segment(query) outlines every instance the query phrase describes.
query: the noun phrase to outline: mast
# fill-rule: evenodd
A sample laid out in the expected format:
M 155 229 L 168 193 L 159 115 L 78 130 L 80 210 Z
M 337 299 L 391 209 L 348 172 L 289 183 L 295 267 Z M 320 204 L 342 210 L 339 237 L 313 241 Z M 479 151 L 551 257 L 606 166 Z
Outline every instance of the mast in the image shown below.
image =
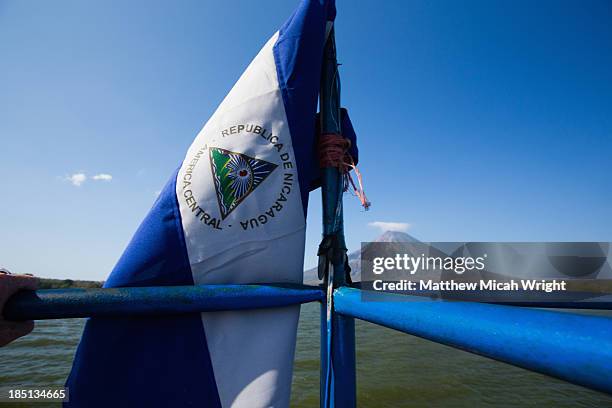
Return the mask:
M 343 194 L 343 175 L 337 167 L 323 167 L 321 171 L 322 177 L 323 239 L 319 250 L 319 268 L 328 270 L 323 279 L 327 290 L 326 303 L 322 305 L 321 346 L 321 407 L 356 407 L 355 344 L 354 319 L 337 314 L 333 311 L 332 292 L 337 288 L 347 285 L 347 251 L 344 234 L 342 198 Z M 341 134 L 340 86 L 335 41 L 335 29 L 331 27 L 324 49 L 320 96 L 320 124 L 321 134 Z M 331 361 L 327 358 L 331 352 Z M 323 261 L 327 267 L 322 267 Z

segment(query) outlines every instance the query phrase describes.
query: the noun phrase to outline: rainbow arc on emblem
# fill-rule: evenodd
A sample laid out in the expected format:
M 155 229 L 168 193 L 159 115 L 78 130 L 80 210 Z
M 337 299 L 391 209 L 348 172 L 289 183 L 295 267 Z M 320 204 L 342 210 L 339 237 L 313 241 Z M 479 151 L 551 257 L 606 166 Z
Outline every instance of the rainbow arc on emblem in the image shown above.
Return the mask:
M 240 153 L 234 152 L 219 148 L 210 147 L 210 160 L 216 193 L 218 201 L 222 219 L 224 219 L 252 192 L 270 175 L 277 165 L 261 159 L 257 159 Z

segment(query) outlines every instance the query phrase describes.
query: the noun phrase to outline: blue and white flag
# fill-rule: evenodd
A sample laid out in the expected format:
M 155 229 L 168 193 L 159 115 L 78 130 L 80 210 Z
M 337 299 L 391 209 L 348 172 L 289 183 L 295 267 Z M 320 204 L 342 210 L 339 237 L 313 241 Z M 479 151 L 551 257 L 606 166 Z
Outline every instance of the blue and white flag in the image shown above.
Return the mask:
M 304 0 L 288 21 L 263 47 L 194 140 L 179 168 L 172 176 L 107 280 L 105 287 L 302 282 L 307 201 L 309 191 L 316 185 L 319 171 L 316 156 L 315 118 L 325 38 L 335 14 L 334 1 Z M 289 402 L 299 305 L 276 309 L 206 313 L 173 317 L 131 318 L 93 318 L 88 321 L 67 382 L 70 393 L 68 406 L 81 407 L 115 406 L 288 407 Z

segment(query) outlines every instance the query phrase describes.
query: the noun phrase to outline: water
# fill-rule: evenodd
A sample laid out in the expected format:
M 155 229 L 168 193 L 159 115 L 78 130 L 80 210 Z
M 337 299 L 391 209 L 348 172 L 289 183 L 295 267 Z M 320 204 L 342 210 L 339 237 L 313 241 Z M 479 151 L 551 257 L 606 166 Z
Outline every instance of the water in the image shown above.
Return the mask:
M 356 321 L 358 399 L 359 407 L 476 407 L 612 407 L 612 397 L 524 370 L 363 322 Z M 72 360 L 84 323 L 82 319 L 40 321 L 32 334 L 0 349 L 0 385 L 31 386 L 61 386 L 69 372 Z M 292 394 L 292 407 L 318 407 L 319 382 L 319 304 L 303 305 L 299 331 Z M 35 408 L 60 405 L 36 403 Z M 21 406 L 16 404 L 8 404 L 4 406 Z

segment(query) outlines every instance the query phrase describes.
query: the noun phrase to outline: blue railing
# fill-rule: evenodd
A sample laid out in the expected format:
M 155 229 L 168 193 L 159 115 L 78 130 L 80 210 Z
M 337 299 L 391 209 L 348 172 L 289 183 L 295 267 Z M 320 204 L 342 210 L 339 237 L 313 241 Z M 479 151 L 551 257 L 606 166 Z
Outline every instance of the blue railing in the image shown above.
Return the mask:
M 354 317 L 420 337 L 548 375 L 604 392 L 612 393 L 612 322 L 610 318 L 472 302 L 442 301 L 428 300 L 410 296 L 385 293 L 368 293 L 364 301 L 360 290 L 344 287 L 336 290 L 334 297 L 335 311 L 342 315 Z
M 365 300 L 361 290 L 345 286 L 335 289 L 333 295 L 333 321 L 357 318 L 527 369 L 549 375 L 582 386 L 612 394 L 612 322 L 610 318 L 534 309 L 469 302 L 434 300 L 386 293 L 368 292 Z M 7 302 L 4 312 L 5 318 L 15 320 L 50 319 L 77 317 L 162 315 L 211 311 L 269 308 L 318 301 L 322 303 L 322 321 L 325 322 L 326 307 L 323 289 L 302 285 L 205 285 L 188 287 L 123 288 L 113 289 L 71 289 L 28 291 L 19 292 Z M 334 327 L 332 354 L 333 382 L 355 382 L 354 359 L 355 352 L 354 333 L 348 333 L 345 324 L 340 331 Z M 356 397 L 342 393 L 342 399 L 335 395 L 332 387 L 333 407 L 355 407 Z M 322 357 L 327 360 L 326 349 L 322 338 Z
M 210 285 L 188 286 L 77 289 L 57 289 L 21 292 L 12 297 L 5 306 L 3 314 L 9 320 L 28 320 L 97 317 L 151 316 L 231 310 L 237 310 L 279 307 L 322 300 L 324 294 L 319 288 L 303 285 L 278 284 L 274 285 Z

